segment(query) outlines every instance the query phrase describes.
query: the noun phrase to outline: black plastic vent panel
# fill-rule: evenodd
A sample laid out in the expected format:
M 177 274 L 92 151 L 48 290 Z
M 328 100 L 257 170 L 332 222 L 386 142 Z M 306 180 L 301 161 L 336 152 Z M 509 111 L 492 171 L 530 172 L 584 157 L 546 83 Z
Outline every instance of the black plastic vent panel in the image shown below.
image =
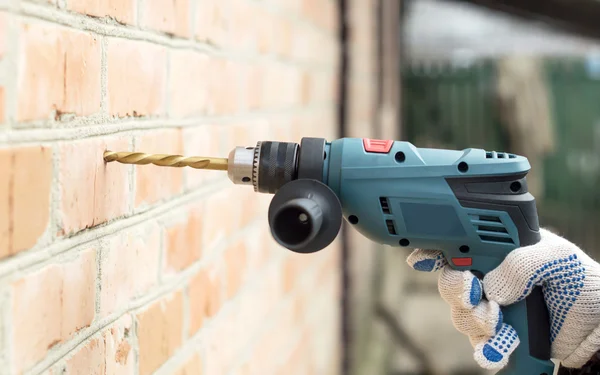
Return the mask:
M 508 232 L 500 217 L 494 216 L 470 214 L 471 222 L 475 227 L 477 233 L 482 241 L 509 244 L 514 244 L 512 237 Z

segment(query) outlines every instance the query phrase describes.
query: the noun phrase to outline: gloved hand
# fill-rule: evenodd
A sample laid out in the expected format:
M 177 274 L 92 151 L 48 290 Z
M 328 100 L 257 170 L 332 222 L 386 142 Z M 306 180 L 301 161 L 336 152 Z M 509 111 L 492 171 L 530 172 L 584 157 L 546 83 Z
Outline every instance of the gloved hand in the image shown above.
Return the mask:
M 450 305 L 453 324 L 457 330 L 468 336 L 475 352 L 473 357 L 481 367 L 491 370 L 502 369 L 507 363 L 511 354 L 520 343 L 515 329 L 503 322 L 500 307 L 513 304 L 526 298 L 534 286 L 541 284 L 550 315 L 552 350 L 552 358 L 560 360 L 563 366 L 569 368 L 581 368 L 600 348 L 600 265 L 573 243 L 547 230 L 542 229 L 540 243 L 514 250 L 496 269 L 486 275 L 482 282 L 470 272 L 453 270 L 439 251 L 417 249 L 408 257 L 407 262 L 416 270 L 430 272 L 441 270 L 438 285 L 441 296 Z M 484 293 L 488 301 L 481 299 Z

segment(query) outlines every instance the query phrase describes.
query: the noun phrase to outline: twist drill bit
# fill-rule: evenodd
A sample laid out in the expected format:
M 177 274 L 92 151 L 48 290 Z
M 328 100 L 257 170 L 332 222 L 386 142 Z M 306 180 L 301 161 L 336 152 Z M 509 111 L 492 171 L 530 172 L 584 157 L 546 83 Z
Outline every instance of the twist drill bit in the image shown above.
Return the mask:
M 228 158 L 223 158 L 192 156 L 188 157 L 180 155 L 164 154 L 153 154 L 141 152 L 117 152 L 108 150 L 103 153 L 104 162 L 113 162 L 142 165 L 153 164 L 157 166 L 176 167 L 188 167 L 200 169 L 226 171 L 229 179 L 236 185 L 252 186 L 256 192 L 274 192 L 284 183 L 293 179 L 296 173 L 299 145 L 295 143 L 264 141 L 259 141 L 253 146 L 238 146 L 229 151 Z M 281 150 L 286 151 L 282 155 Z
M 104 151 L 104 160 L 107 162 L 117 162 L 125 164 L 129 164 L 144 165 L 151 164 L 159 166 L 176 167 L 189 167 L 197 169 L 220 170 L 228 171 L 228 158 L 223 158 L 201 157 L 195 156 L 187 157 L 180 155 L 158 154 L 151 154 L 139 152 L 122 152 Z

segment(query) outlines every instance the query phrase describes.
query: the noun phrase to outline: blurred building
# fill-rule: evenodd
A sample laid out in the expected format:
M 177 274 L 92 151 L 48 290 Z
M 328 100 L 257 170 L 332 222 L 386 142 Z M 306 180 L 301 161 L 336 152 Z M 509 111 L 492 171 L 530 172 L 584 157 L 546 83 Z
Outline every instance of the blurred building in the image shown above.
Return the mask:
M 469 148 L 474 147 L 519 153 L 528 157 L 533 168 L 528 177 L 531 192 L 536 196 L 542 225 L 559 231 L 595 256 L 600 257 L 599 226 L 594 218 L 600 213 L 600 201 L 594 187 L 600 180 L 600 106 L 597 101 L 600 96 L 600 42 L 592 36 L 568 32 L 538 18 L 530 19 L 471 4 L 467 1 L 404 0 L 402 26 L 399 31 L 402 50 L 401 137 L 421 147 Z M 361 335 L 354 374 L 462 374 L 489 374 L 475 365 L 469 340 L 452 327 L 449 309 L 438 295 L 436 274 L 423 274 L 409 270 L 405 262 L 408 253 L 402 250 L 385 248 L 378 251 L 369 266 L 374 270 L 369 290 L 374 307 L 357 322 Z

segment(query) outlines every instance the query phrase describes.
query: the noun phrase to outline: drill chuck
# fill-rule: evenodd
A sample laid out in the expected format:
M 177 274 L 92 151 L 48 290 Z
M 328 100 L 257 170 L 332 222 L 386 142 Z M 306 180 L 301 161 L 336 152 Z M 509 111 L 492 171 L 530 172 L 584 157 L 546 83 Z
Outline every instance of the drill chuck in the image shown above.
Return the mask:
M 256 192 L 274 194 L 284 185 L 296 179 L 313 179 L 319 181 L 323 181 L 323 165 L 325 157 L 325 139 L 304 137 L 300 144 L 292 142 L 260 141 L 253 147 L 237 147 L 229 153 L 227 170 L 229 179 L 235 184 L 252 185 Z
M 229 153 L 228 177 L 234 184 L 252 185 L 256 192 L 273 194 L 286 183 L 291 181 L 297 178 L 297 171 L 299 151 L 299 144 L 287 142 L 264 141 L 260 141 L 253 147 L 237 147 Z

